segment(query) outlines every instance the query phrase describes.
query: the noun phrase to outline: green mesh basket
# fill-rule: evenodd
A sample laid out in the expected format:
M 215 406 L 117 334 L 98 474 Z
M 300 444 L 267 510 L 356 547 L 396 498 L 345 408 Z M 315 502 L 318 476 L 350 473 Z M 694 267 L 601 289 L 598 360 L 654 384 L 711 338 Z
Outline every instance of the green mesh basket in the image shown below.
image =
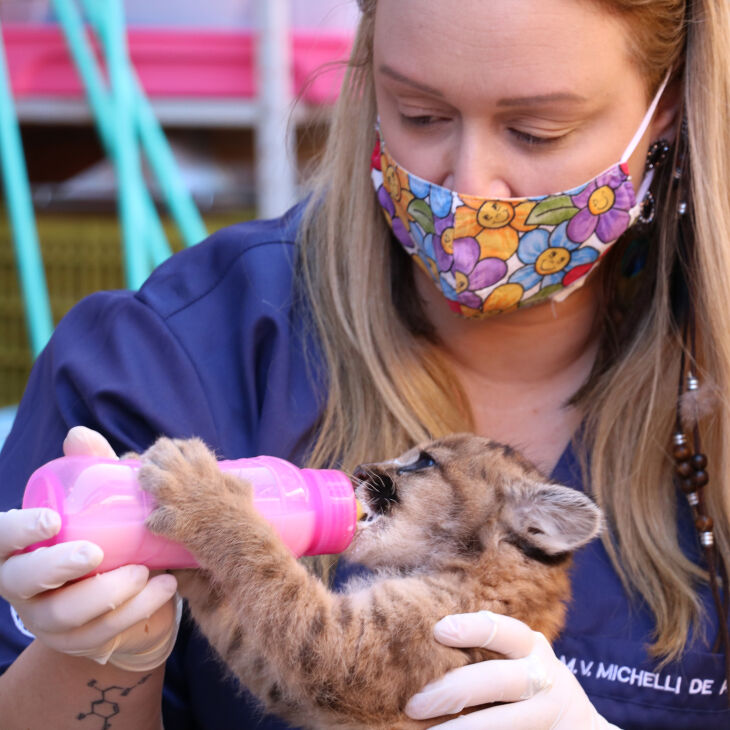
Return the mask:
M 118 219 L 114 214 L 39 214 L 37 222 L 54 322 L 58 321 L 81 298 L 96 291 L 124 288 Z M 0 327 L 0 407 L 16 404 L 22 395 L 32 362 L 12 245 L 8 216 L 0 209 Z M 211 232 L 225 225 L 253 217 L 253 210 L 243 210 L 206 217 L 207 228 Z M 164 221 L 166 231 L 173 250 L 180 250 L 182 244 L 176 229 L 169 221 Z

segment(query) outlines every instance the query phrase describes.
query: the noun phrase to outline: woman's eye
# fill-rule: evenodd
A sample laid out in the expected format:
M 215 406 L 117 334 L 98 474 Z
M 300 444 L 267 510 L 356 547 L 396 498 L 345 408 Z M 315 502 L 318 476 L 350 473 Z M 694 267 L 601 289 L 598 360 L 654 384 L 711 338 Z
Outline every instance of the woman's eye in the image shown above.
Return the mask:
M 417 472 L 432 467 L 437 466 L 437 463 L 431 455 L 427 452 L 421 451 L 416 461 L 411 464 L 403 466 L 398 468 L 397 473 L 399 475 L 405 473 Z
M 432 125 L 444 120 L 444 118 L 433 115 L 421 115 L 409 116 L 401 113 L 401 119 L 404 124 L 415 127 L 424 127 Z
M 525 144 L 530 146 L 549 145 L 555 143 L 560 140 L 563 136 L 549 137 L 542 137 L 525 132 L 514 128 L 510 128 L 509 132 L 520 141 Z

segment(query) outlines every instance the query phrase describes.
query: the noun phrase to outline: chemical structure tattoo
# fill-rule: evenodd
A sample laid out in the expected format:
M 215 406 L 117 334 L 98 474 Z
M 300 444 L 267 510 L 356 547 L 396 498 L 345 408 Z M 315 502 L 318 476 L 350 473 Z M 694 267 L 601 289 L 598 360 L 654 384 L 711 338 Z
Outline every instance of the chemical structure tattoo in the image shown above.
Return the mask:
M 126 688 L 118 686 L 111 686 L 103 689 L 97 685 L 97 680 L 93 679 L 86 685 L 96 690 L 100 693 L 100 698 L 91 702 L 91 711 L 84 713 L 78 713 L 77 719 L 82 720 L 90 716 L 96 716 L 103 720 L 103 725 L 99 726 L 99 730 L 109 730 L 112 726 L 111 719 L 120 714 L 120 708 L 118 702 L 111 699 L 106 695 L 116 690 L 121 698 L 130 694 L 132 690 L 146 682 L 153 675 L 149 674 L 140 679 L 135 685 Z

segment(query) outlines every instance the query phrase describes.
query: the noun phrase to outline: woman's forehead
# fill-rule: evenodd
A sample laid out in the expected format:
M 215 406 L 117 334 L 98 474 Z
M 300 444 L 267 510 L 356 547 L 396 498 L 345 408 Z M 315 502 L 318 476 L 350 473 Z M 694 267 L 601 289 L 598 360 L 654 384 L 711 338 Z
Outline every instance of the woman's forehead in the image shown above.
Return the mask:
M 620 85 L 625 74 L 638 74 L 629 54 L 628 29 L 618 17 L 607 12 L 599 3 L 588 0 L 458 0 L 378 0 L 375 29 L 375 70 L 385 67 L 445 95 L 486 95 L 492 97 L 538 96 L 547 93 L 590 95 L 610 91 Z

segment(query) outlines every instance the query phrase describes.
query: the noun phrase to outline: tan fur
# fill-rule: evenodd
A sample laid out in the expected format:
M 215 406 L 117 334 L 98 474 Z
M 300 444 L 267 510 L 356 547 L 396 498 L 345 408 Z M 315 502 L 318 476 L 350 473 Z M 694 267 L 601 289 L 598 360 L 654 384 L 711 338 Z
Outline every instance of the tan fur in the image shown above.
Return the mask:
M 274 712 L 296 725 L 311 728 L 370 728 L 384 730 L 429 727 L 438 721 L 416 722 L 402 712 L 407 700 L 425 685 L 455 667 L 495 656 L 488 651 L 446 648 L 432 638 L 433 625 L 446 614 L 486 609 L 515 616 L 553 640 L 564 623 L 565 603 L 570 595 L 567 552 L 591 539 L 599 529 L 600 512 L 587 497 L 571 489 L 546 483 L 537 471 L 510 448 L 463 433 L 421 445 L 396 460 L 359 467 L 357 493 L 370 518 L 361 522 L 347 556 L 374 569 L 373 576 L 351 582 L 341 594 L 333 592 L 298 563 L 253 505 L 249 483 L 219 471 L 214 457 L 202 442 L 161 439 L 144 454 L 140 481 L 159 503 L 147 523 L 154 532 L 184 543 L 197 557 L 202 570 L 179 572 L 181 589 L 200 628 L 235 675 Z

